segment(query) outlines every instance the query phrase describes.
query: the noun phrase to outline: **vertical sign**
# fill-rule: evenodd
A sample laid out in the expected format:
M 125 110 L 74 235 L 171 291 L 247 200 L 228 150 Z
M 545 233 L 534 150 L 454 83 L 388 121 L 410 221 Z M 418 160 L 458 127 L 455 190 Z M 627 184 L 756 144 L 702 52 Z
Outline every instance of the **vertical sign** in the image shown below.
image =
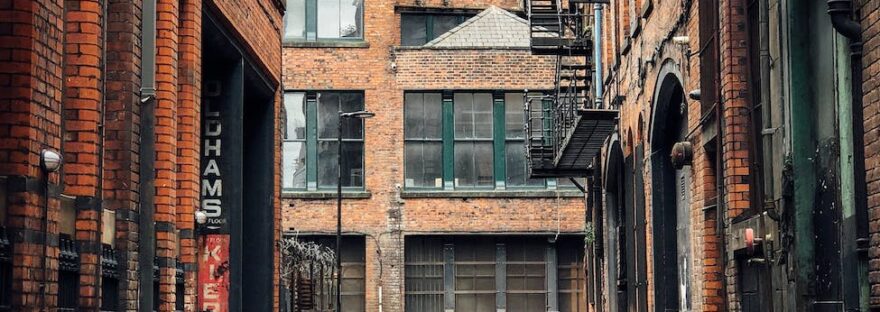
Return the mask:
M 201 209 L 207 214 L 207 221 L 202 232 L 211 233 L 228 233 L 227 219 L 223 204 L 223 177 L 222 172 L 224 168 L 223 165 L 230 165 L 223 158 L 224 127 L 218 99 L 221 93 L 221 84 L 214 82 L 208 82 L 205 89 L 206 97 L 204 103 L 202 122 L 201 173 Z
M 200 302 L 198 311 L 224 312 L 228 311 L 228 302 L 230 279 L 229 268 L 230 270 L 229 255 L 229 235 L 221 234 L 212 234 L 204 236 L 203 246 L 199 258 L 199 271 L 198 276 L 199 298 Z

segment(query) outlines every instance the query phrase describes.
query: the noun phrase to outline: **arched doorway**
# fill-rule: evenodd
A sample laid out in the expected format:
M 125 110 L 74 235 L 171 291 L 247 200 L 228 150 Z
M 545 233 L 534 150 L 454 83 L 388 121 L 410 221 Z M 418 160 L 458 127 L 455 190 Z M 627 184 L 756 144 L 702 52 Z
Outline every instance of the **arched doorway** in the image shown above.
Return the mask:
M 627 289 L 626 250 L 626 214 L 624 209 L 627 195 L 624 191 L 624 163 L 623 154 L 619 140 L 613 138 L 607 154 L 604 175 L 604 182 L 606 209 L 605 228 L 607 232 L 605 246 L 607 246 L 606 259 L 608 271 L 607 286 L 609 298 L 608 303 L 609 311 L 616 312 L 627 312 L 628 293 Z
M 680 76 L 674 63 L 666 62 L 661 69 L 654 95 L 654 105 L 650 133 L 651 155 L 652 216 L 653 232 L 655 311 L 690 311 L 690 288 L 692 276 L 690 265 L 690 224 L 689 215 L 690 197 L 689 188 L 691 177 L 690 170 L 677 170 L 672 166 L 670 154 L 672 146 L 677 142 L 684 141 L 687 136 L 687 106 Z

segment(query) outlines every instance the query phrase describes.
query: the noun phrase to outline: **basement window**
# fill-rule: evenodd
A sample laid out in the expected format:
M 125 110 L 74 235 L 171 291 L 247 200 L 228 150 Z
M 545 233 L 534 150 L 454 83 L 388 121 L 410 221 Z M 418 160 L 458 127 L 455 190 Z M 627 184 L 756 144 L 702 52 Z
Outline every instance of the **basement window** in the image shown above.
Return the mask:
M 340 40 L 363 39 L 363 15 L 364 5 L 363 0 L 287 0 L 287 10 L 284 17 L 284 28 L 283 39 L 290 41 L 312 41 L 325 39 Z
M 418 46 L 423 45 L 429 42 L 459 25 L 474 15 L 472 14 L 437 14 L 415 13 L 405 13 L 401 15 L 401 45 L 406 46 Z

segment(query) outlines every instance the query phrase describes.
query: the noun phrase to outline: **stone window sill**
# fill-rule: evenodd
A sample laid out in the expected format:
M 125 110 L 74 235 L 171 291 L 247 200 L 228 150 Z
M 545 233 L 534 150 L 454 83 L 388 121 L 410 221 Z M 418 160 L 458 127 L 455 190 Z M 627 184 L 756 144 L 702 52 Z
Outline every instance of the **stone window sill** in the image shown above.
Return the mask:
M 585 195 L 578 190 L 496 190 L 474 191 L 449 191 L 439 190 L 435 191 L 427 190 L 406 190 L 401 193 L 401 198 L 554 198 L 558 197 L 565 198 L 581 198 Z
M 314 199 L 318 200 L 329 199 L 336 199 L 338 194 L 334 191 L 283 191 L 281 197 L 285 199 Z M 368 191 L 347 191 L 343 190 L 342 195 L 342 199 L 367 199 L 371 198 L 371 193 Z
M 318 40 L 314 41 L 298 40 L 289 40 L 283 42 L 283 47 L 288 48 L 369 48 L 370 46 L 369 42 L 362 40 Z

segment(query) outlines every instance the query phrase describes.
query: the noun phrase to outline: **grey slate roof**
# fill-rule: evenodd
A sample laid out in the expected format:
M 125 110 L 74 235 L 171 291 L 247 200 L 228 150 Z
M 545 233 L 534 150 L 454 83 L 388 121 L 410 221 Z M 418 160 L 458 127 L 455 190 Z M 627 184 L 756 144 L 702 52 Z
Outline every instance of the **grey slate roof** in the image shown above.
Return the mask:
M 448 48 L 495 47 L 518 47 L 527 48 L 530 44 L 528 21 L 521 18 L 510 12 L 495 6 L 491 6 L 480 13 L 424 45 L 426 47 Z

